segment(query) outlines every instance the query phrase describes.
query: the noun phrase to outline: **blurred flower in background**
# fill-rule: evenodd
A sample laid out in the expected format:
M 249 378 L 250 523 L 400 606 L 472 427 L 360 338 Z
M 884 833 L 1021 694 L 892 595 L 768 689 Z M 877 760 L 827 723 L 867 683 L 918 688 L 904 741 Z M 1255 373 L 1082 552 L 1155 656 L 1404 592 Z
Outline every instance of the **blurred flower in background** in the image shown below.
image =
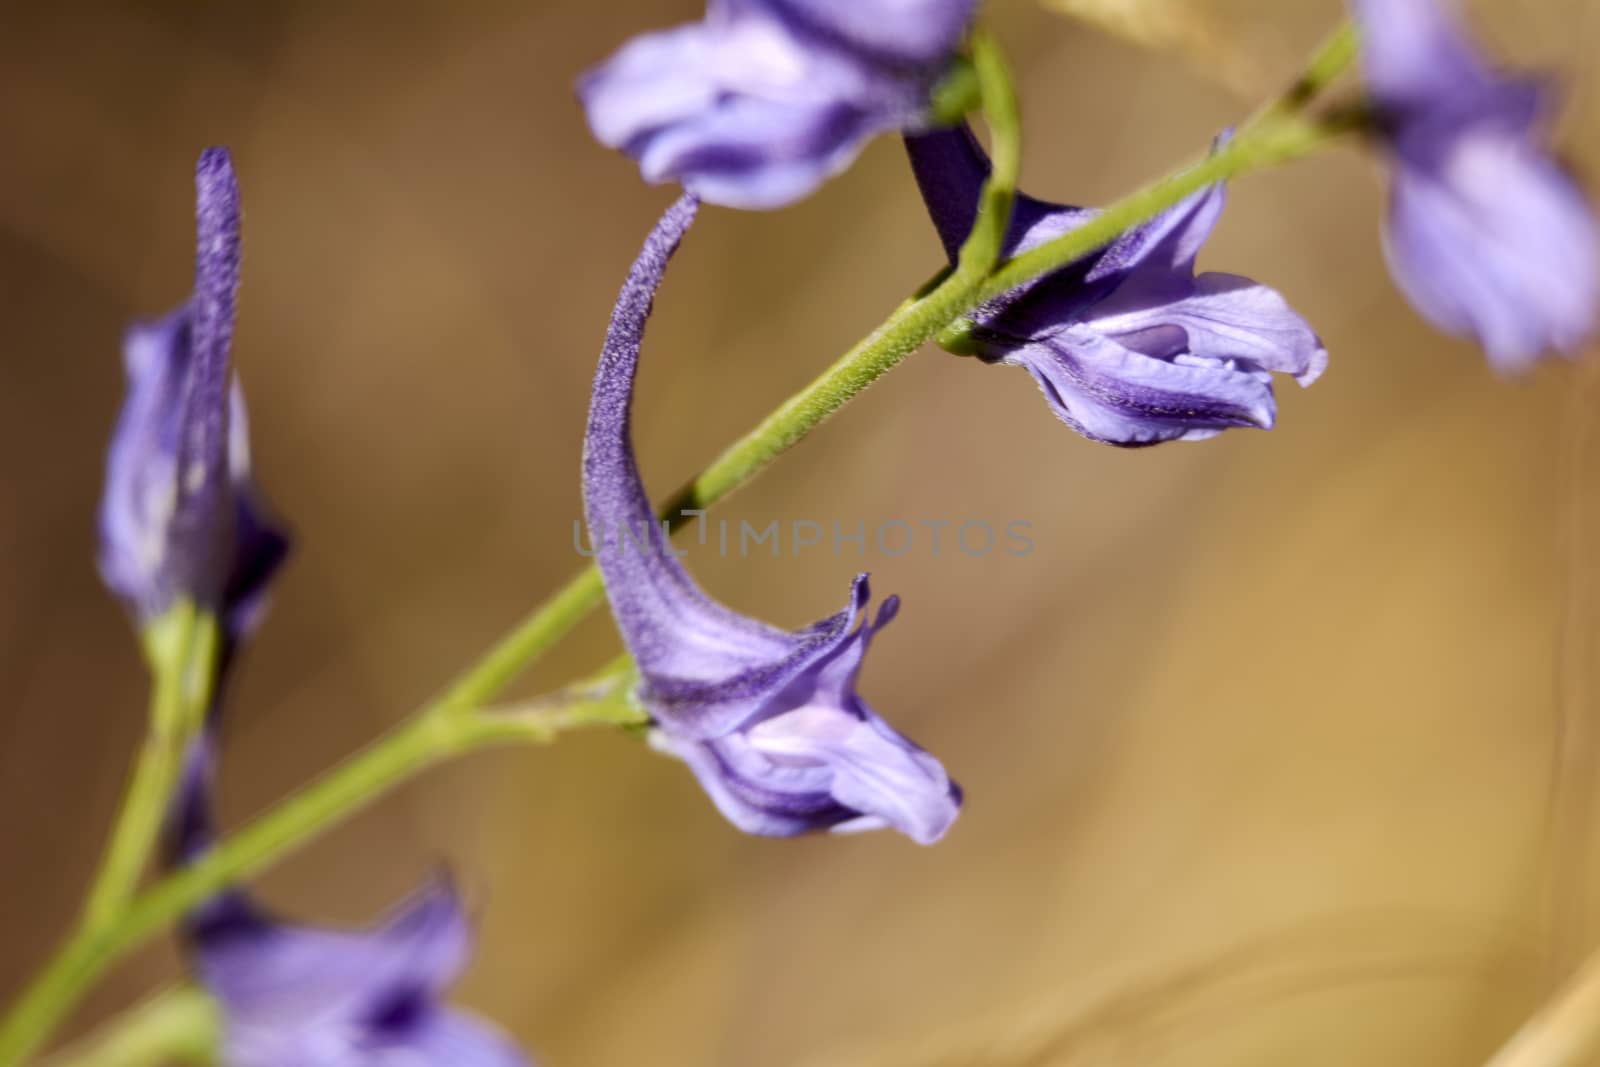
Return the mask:
M 1363 62 L 1380 129 L 1392 152 L 1393 179 L 1384 243 L 1395 279 L 1419 311 L 1440 330 L 1475 340 L 1501 371 L 1522 371 L 1546 351 L 1577 354 L 1594 331 L 1600 310 L 1600 230 L 1584 193 L 1551 156 L 1541 134 L 1551 94 L 1533 78 L 1492 71 L 1457 23 L 1448 0 L 1356 0 L 1354 7 L 1363 28 Z
M 978 3 L 970 0 L 711 0 L 703 22 L 638 37 L 581 79 L 578 88 L 596 138 L 636 159 L 648 182 L 677 181 L 707 202 L 742 208 L 777 208 L 801 198 L 850 165 L 868 139 L 883 132 L 917 126 L 925 119 L 933 85 L 948 66 Z

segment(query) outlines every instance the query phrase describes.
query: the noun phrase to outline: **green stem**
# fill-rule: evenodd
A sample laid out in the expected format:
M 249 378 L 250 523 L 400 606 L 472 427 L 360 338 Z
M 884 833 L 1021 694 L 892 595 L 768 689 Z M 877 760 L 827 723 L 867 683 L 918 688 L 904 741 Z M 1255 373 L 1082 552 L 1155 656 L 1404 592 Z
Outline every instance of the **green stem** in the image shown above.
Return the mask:
M 0 1025 L 0 1067 L 13 1067 L 47 1036 L 87 982 L 105 966 L 217 891 L 247 876 L 371 801 L 385 789 L 444 758 L 486 743 L 514 738 L 543 742 L 569 726 L 640 720 L 635 708 L 576 715 L 563 711 L 558 725 L 535 715 L 536 725 L 503 718 L 491 724 L 472 710 L 491 699 L 604 600 L 598 571 L 592 566 L 577 575 L 453 682 L 439 699 L 363 752 L 226 840 L 195 865 L 178 872 L 134 900 L 106 931 L 82 930 L 66 944 Z M 675 527 L 740 487 L 907 356 L 978 305 L 1081 258 L 1213 182 L 1309 153 L 1344 129 L 1277 112 L 1251 126 L 1214 154 L 1113 204 L 1084 226 L 988 270 L 986 248 L 972 244 L 1003 233 L 1017 166 L 1008 141 L 1015 134 L 1014 98 L 1006 115 L 1008 88 L 999 96 L 985 89 L 985 102 L 996 144 L 995 178 L 983 195 L 988 209 L 957 262 L 803 390 L 792 397 L 669 499 L 661 513 Z M 985 61 L 976 40 L 974 66 L 980 79 L 1005 76 L 997 51 Z
M 259 870 L 365 807 L 389 788 L 423 770 L 469 750 L 511 741 L 546 743 L 565 731 L 589 725 L 638 723 L 643 717 L 626 697 L 626 676 L 617 674 L 614 684 L 579 704 L 551 700 L 514 715 L 462 715 L 441 702 L 431 705 L 218 845 L 195 863 L 173 874 L 132 902 L 109 925 L 81 926 L 18 1002 L 0 1033 L 0 1065 L 17 1065 L 47 1036 L 91 977 L 201 902 Z
M 1360 30 L 1352 20 L 1346 19 L 1323 41 L 1313 53 L 1300 74 L 1287 90 L 1263 109 L 1252 122 L 1258 121 L 1266 116 L 1281 115 L 1302 110 L 1316 98 L 1346 71 L 1358 55 L 1360 44 Z
M 191 986 L 177 986 L 158 992 L 114 1020 L 103 1029 L 49 1061 L 46 1067 L 153 1067 L 177 1063 L 196 1066 L 214 1063 L 221 1038 L 221 1021 L 217 1005 L 208 994 Z
M 217 626 L 215 618 L 200 614 L 191 603 L 180 603 L 147 626 L 141 635 L 152 674 L 151 706 L 146 734 L 100 870 L 92 884 L 81 921 L 84 926 L 98 928 L 112 921 L 134 892 L 155 847 L 188 742 L 203 720 L 216 666 Z

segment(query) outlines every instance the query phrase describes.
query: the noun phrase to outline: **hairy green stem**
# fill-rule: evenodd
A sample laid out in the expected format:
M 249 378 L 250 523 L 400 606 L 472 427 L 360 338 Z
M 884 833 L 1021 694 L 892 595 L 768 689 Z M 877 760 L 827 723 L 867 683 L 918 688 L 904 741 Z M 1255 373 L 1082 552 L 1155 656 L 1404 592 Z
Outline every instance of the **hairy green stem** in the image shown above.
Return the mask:
M 70 939 L 0 1025 L 0 1067 L 14 1066 L 47 1036 L 90 979 L 116 959 L 211 895 L 262 868 L 372 800 L 393 785 L 448 757 L 498 740 L 546 741 L 572 726 L 642 721 L 639 711 L 625 701 L 602 701 L 524 718 L 486 718 L 474 710 L 489 701 L 603 601 L 603 586 L 593 565 L 569 581 L 451 684 L 439 698 L 385 737 L 223 842 L 207 856 L 137 897 L 106 930 L 82 930 Z M 1122 199 L 1076 230 L 995 266 L 1015 186 L 1019 150 L 1014 98 L 998 51 L 983 37 L 974 40 L 974 64 L 994 140 L 995 171 L 983 194 L 984 209 L 954 269 L 945 271 L 799 393 L 788 400 L 665 502 L 663 517 L 675 527 L 740 487 L 902 360 L 980 304 L 1081 258 L 1213 182 L 1307 154 L 1345 130 L 1338 124 L 1315 123 L 1297 114 L 1272 109 L 1211 155 Z M 1333 59 L 1317 58 L 1319 84 L 1324 84 L 1348 64 L 1351 54 L 1336 51 Z
M 102 864 L 89 892 L 81 922 L 86 927 L 101 927 L 114 918 L 135 890 L 158 837 L 168 801 L 181 766 L 182 753 L 193 717 L 186 708 L 189 698 L 190 660 L 201 624 L 194 606 L 183 602 L 149 624 L 141 635 L 152 677 L 150 709 L 146 731 Z

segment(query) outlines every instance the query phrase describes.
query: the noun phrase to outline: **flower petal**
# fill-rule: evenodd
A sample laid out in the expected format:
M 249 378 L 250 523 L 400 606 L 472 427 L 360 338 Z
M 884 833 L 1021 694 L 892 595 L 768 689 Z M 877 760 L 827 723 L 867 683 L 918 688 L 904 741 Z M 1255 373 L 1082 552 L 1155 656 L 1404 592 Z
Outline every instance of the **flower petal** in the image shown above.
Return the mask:
M 677 124 L 639 142 L 636 151 L 642 174 L 650 182 L 680 181 L 687 191 L 710 203 L 750 210 L 763 210 L 784 206 L 808 195 L 825 182 L 849 167 L 870 137 L 890 127 L 882 119 L 846 100 L 776 101 L 750 96 L 728 97 L 692 123 Z
M 412 1032 L 404 1035 L 398 1046 L 411 1058 L 403 1062 L 424 1067 L 528 1067 L 531 1061 L 498 1029 L 473 1016 L 453 1010 L 437 1010 Z
M 1225 188 L 1219 183 L 1197 192 L 1116 240 L 1099 259 L 1089 277 L 1093 280 L 1132 273 L 1158 290 L 1172 278 L 1187 279 L 1193 272 L 1195 259 L 1215 227 L 1225 205 Z
M 923 120 L 934 76 L 955 47 L 972 5 L 971 0 L 909 0 L 883 0 L 875 4 L 838 4 L 831 0 L 729 0 L 713 4 L 705 22 L 638 37 L 580 79 L 578 90 L 597 139 L 637 160 L 647 181 L 680 181 L 688 191 L 710 202 L 748 209 L 777 208 L 803 197 L 853 162 L 866 140 L 880 132 L 915 126 Z M 917 34 L 896 32 L 894 24 L 914 18 L 923 13 Z M 924 63 L 923 48 L 935 53 Z
M 1146 445 L 1169 440 L 1200 440 L 1232 427 L 1253 426 L 1270 429 L 1276 416 L 1270 375 L 1229 364 L 1183 356 L 1171 361 L 1149 357 L 1083 325 L 1074 325 L 1045 340 L 1018 348 L 1004 357 L 1003 362 L 1024 367 L 1034 376 L 1056 415 L 1081 434 L 1092 439 L 1123 446 Z
M 222 1002 L 231 1026 L 244 1029 L 343 1026 L 376 1016 L 399 998 L 437 995 L 457 978 L 471 950 L 471 929 L 450 886 L 436 879 L 371 931 L 339 931 L 284 925 L 253 908 L 248 919 L 235 910 L 231 922 L 202 924 L 196 932 L 196 966 L 202 981 Z
M 1493 76 L 1452 13 L 1438 0 L 1351 0 L 1355 15 L 1363 26 L 1362 57 L 1367 83 L 1379 99 L 1392 105 L 1429 104 L 1444 97 L 1476 94 L 1489 84 Z
M 1315 381 L 1327 366 L 1327 352 L 1310 326 L 1276 291 L 1241 276 L 1210 272 L 1195 279 L 1191 294 L 1173 302 L 1144 307 L 1125 307 L 1121 290 L 1094 310 L 1093 328 L 1130 348 L 1167 359 L 1183 351 L 1202 359 L 1243 362 L 1267 370 L 1293 375 L 1303 387 Z M 1181 329 L 1180 343 L 1166 352 L 1151 351 L 1138 338 L 1171 326 Z
M 656 746 L 685 760 L 724 816 L 744 831 L 769 836 L 789 836 L 824 829 L 894 829 L 925 845 L 941 838 L 959 813 L 961 794 L 938 760 L 898 733 L 857 696 L 854 683 L 871 638 L 894 617 L 899 602 L 893 597 L 884 603 L 875 622 L 862 625 L 846 642 L 818 661 L 767 702 L 748 728 L 711 740 L 687 740 L 662 729 L 651 735 Z
M 958 126 L 908 135 L 903 140 L 923 200 L 949 258 L 954 262 L 975 221 L 983 184 L 991 173 L 991 163 L 969 125 L 964 123 Z M 1048 203 L 1023 194 L 1017 194 L 1002 251 L 1008 257 L 1037 246 L 1080 226 L 1096 214 L 1092 210 Z
M 1442 331 L 1474 338 L 1501 370 L 1523 370 L 1543 351 L 1575 352 L 1594 331 L 1600 300 L 1600 235 L 1591 209 L 1580 190 L 1558 166 L 1520 136 L 1485 127 L 1457 137 L 1442 160 L 1398 161 L 1385 235 L 1385 251 L 1397 282 L 1420 312 Z
M 887 65 L 918 65 L 939 64 L 953 54 L 977 6 L 976 0 L 752 0 L 781 18 L 798 36 L 845 49 L 865 61 Z

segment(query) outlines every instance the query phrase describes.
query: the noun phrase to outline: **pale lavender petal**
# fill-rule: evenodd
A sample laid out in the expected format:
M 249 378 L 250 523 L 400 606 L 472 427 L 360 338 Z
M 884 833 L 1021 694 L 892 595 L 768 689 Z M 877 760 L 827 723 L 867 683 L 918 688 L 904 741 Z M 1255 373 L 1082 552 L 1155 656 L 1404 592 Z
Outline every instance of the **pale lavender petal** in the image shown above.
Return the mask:
M 384 1014 L 397 998 L 437 995 L 456 980 L 471 950 L 471 929 L 448 882 L 435 881 L 371 930 L 346 932 L 286 925 L 257 912 L 255 920 L 206 924 L 197 931 L 196 966 L 201 980 L 221 1001 L 231 1025 L 247 1028 L 363 1018 Z
M 751 211 L 782 207 L 808 195 L 827 180 L 848 168 L 871 137 L 889 127 L 878 117 L 848 101 L 790 102 L 741 97 L 728 99 L 696 121 L 673 126 L 639 142 L 635 151 L 643 177 L 652 182 L 678 181 L 689 192 L 709 202 Z
M 892 66 L 940 64 L 955 51 L 976 9 L 977 0 L 751 0 L 753 6 L 763 6 L 783 20 L 800 37 L 841 48 L 859 56 L 863 61 Z
M 1460 136 L 1436 167 L 1399 166 L 1395 175 L 1384 248 L 1396 281 L 1419 311 L 1442 331 L 1474 339 L 1503 371 L 1523 370 L 1546 350 L 1575 353 L 1594 331 L 1600 300 L 1600 238 L 1593 213 L 1583 194 L 1558 166 L 1523 140 L 1490 129 Z
M 1377 96 L 1393 104 L 1426 103 L 1450 96 L 1471 95 L 1485 88 L 1491 81 L 1491 73 L 1448 6 L 1448 0 L 1351 0 L 1354 11 L 1364 30 L 1362 49 L 1367 82 Z
M 957 47 L 972 10 L 973 0 L 873 0 L 840 4 L 832 0 L 723 0 L 713 4 L 704 22 L 638 37 L 580 79 L 578 91 L 597 139 L 635 159 L 649 182 L 676 181 L 706 201 L 742 208 L 770 209 L 798 200 L 850 165 L 868 139 L 883 131 L 914 128 L 924 123 L 931 88 Z
M 1310 325 L 1274 290 L 1237 275 L 1207 273 L 1195 279 L 1189 296 L 1151 307 L 1124 307 L 1121 291 L 1096 308 L 1092 324 L 1100 332 L 1133 349 L 1162 358 L 1171 358 L 1185 352 L 1201 359 L 1236 361 L 1271 371 L 1292 375 L 1303 387 L 1312 384 L 1327 367 L 1327 352 Z M 1176 326 L 1180 333 L 1154 345 L 1143 342 Z
M 855 695 L 856 678 L 870 638 L 893 618 L 899 602 L 888 599 L 871 625 L 864 624 L 847 643 L 817 663 L 759 710 L 744 729 L 709 741 L 678 738 L 663 730 L 653 732 L 653 743 L 688 763 L 723 815 L 746 832 L 788 837 L 821 829 L 895 829 L 920 844 L 932 844 L 944 835 L 959 813 L 961 794 L 937 760 L 897 732 Z
M 1594 332 L 1600 316 L 1600 231 L 1582 191 L 1544 149 L 1541 122 L 1548 95 L 1540 84 L 1524 76 L 1493 71 L 1477 55 L 1467 35 L 1441 0 L 1357 0 L 1354 7 L 1363 29 L 1363 63 L 1381 131 L 1393 156 L 1394 178 L 1385 231 L 1385 252 L 1396 282 L 1422 315 L 1443 331 L 1475 340 L 1502 372 L 1522 371 L 1548 351 L 1574 354 Z
M 1238 365 L 1184 355 L 1171 360 L 1154 358 L 1122 345 L 1086 326 L 1074 325 L 1047 339 L 1021 347 L 1005 356 L 1003 362 L 1024 367 L 1034 376 L 1055 414 L 1075 430 L 1091 439 L 1122 446 L 1147 445 L 1170 440 L 1201 440 L 1230 427 L 1272 427 L 1276 408 L 1269 374 Z
M 433 1067 L 528 1067 L 530 1061 L 505 1035 L 496 1028 L 471 1015 L 454 1010 L 437 1010 L 409 1032 L 398 1034 L 395 1043 L 414 1059 L 404 1062 Z M 387 1067 L 389 1060 L 374 1060 L 373 1067 Z

